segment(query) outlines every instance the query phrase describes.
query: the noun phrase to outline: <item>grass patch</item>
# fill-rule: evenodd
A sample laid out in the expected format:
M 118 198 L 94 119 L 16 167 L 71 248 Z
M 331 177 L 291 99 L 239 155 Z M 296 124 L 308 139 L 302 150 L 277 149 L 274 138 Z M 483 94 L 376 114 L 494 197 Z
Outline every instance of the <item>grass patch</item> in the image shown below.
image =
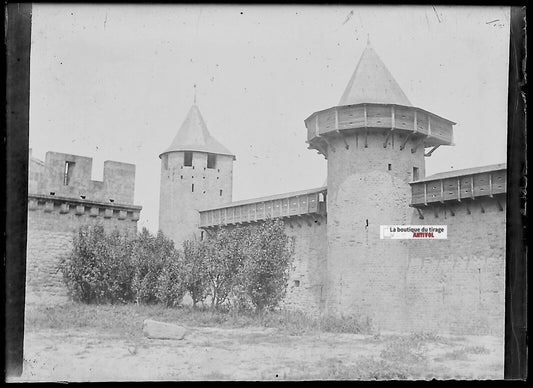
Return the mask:
M 473 354 L 490 354 L 490 350 L 488 349 L 484 346 L 469 346 L 464 348 L 466 353 Z
M 427 345 L 430 343 L 445 343 L 446 341 L 441 337 L 433 333 L 419 332 L 406 336 L 393 336 L 391 340 L 386 345 L 379 356 L 385 360 L 402 364 L 422 365 L 426 364 L 428 360 L 427 353 Z
M 274 327 L 286 331 L 290 334 L 296 335 L 308 332 L 352 333 L 353 334 L 368 333 L 372 330 L 370 321 L 352 316 L 323 316 L 313 317 L 299 311 L 292 311 L 284 310 L 277 312 L 271 312 L 267 313 L 261 317 L 261 325 L 267 327 Z
M 227 375 L 217 371 L 214 371 L 209 373 L 205 376 L 205 380 L 216 381 L 231 380 L 231 376 Z
M 282 376 L 285 380 L 398 380 L 417 379 L 422 375 L 423 369 L 418 367 L 385 360 L 373 357 L 360 357 L 350 364 L 346 364 L 343 359 L 337 358 L 329 358 L 323 361 L 320 366 L 315 366 L 312 368 L 303 364 L 294 371 L 294 367 L 287 373 Z
M 454 360 L 459 361 L 465 361 L 469 360 L 468 354 L 474 354 L 478 355 L 483 354 L 489 354 L 490 350 L 483 346 L 465 346 L 467 347 L 462 347 L 446 353 L 441 357 L 434 360 L 437 361 Z
M 159 305 L 136 305 L 132 304 L 116 305 L 92 305 L 71 303 L 49 307 L 33 305 L 26 310 L 26 330 L 52 329 L 56 330 L 83 329 L 83 328 L 100 330 L 105 333 L 132 336 L 140 335 L 143 321 L 148 318 L 189 326 L 231 328 L 258 327 L 276 328 L 283 332 L 294 335 L 318 331 L 340 333 L 366 333 L 371 330 L 369 321 L 353 317 L 312 317 L 297 311 L 287 311 L 265 312 L 261 314 L 249 312 L 222 311 L 205 308 L 193 308 L 189 306 L 174 308 L 169 308 Z

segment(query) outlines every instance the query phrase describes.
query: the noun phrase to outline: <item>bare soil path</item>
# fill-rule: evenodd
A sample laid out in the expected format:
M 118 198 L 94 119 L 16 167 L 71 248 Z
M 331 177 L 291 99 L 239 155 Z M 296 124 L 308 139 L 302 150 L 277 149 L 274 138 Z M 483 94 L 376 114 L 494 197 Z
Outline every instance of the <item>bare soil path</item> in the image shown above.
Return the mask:
M 430 336 L 422 339 L 412 335 L 372 335 L 314 332 L 292 335 L 279 328 L 249 327 L 232 328 L 185 325 L 190 330 L 183 340 L 156 340 L 143 337 L 141 329 L 109 332 L 90 325 L 84 327 L 62 328 L 30 327 L 26 329 L 24 375 L 9 381 L 91 381 L 194 380 L 288 380 L 361 379 L 503 379 L 503 339 L 489 336 Z

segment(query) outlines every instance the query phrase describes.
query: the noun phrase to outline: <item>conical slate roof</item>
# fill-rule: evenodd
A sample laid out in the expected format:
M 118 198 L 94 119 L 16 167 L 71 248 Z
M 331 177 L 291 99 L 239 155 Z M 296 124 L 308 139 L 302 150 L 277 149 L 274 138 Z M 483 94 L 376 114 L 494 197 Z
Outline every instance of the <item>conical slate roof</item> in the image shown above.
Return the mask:
M 176 136 L 170 145 L 160 156 L 166 153 L 176 151 L 194 151 L 234 156 L 231 152 L 213 137 L 209 132 L 202 116 L 197 106 L 196 105 L 192 105 Z
M 346 88 L 339 102 L 339 106 L 363 103 L 371 103 L 394 104 L 408 106 L 412 106 L 409 100 L 370 44 L 368 43 Z

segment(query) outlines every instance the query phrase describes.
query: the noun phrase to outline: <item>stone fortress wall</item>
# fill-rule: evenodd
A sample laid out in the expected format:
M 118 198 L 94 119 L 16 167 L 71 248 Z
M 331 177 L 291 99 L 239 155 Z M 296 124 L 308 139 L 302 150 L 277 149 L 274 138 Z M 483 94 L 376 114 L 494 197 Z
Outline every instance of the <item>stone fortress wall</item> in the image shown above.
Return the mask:
M 92 159 L 82 156 L 48 152 L 44 162 L 31 157 L 30 149 L 28 208 L 27 250 L 26 265 L 26 303 L 37 303 L 52 304 L 65 301 L 67 297 L 60 273 L 56 270 L 60 257 L 70 251 L 75 231 L 82 225 L 102 224 L 107 231 L 115 229 L 135 234 L 142 207 L 133 205 L 134 191 L 135 166 L 131 164 L 109 161 L 104 162 L 104 182 L 91 181 Z
M 206 230 L 215 227 L 260 222 L 268 217 L 283 217 L 287 233 L 295 238 L 296 246 L 294 265 L 284 306 L 312 313 L 350 315 L 371 320 L 374 327 L 380 331 L 406 332 L 415 331 L 503 335 L 505 280 L 505 213 L 506 165 L 485 166 L 425 176 L 425 159 L 440 147 L 453 145 L 453 122 L 412 105 L 374 50 L 368 43 L 338 105 L 312 114 L 304 120 L 307 131 L 307 144 L 327 159 L 327 187 L 302 193 L 290 193 L 227 204 L 200 211 L 200 226 Z M 448 225 L 447 240 L 393 240 L 380 238 L 380 225 Z M 309 207 L 310 199 L 319 192 L 325 196 L 321 212 Z

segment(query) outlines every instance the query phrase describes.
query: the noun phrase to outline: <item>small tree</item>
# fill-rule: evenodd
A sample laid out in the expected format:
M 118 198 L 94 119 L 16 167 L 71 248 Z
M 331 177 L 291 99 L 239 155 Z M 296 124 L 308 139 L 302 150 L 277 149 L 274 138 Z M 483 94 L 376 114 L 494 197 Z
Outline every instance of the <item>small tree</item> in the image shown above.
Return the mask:
M 174 251 L 174 255 L 164 259 L 163 265 L 157 281 L 157 289 L 156 296 L 159 302 L 163 303 L 168 307 L 173 307 L 180 304 L 186 291 L 185 274 L 183 263 L 183 260 L 178 251 Z
M 237 287 L 240 274 L 244 263 L 246 259 L 246 252 L 245 245 L 248 239 L 250 228 L 237 227 L 232 229 L 219 229 L 214 232 L 212 236 L 202 242 L 205 248 L 205 256 L 206 274 L 209 282 L 211 298 L 211 307 L 218 308 L 227 301 L 235 287 Z
M 134 269 L 132 284 L 135 300 L 139 303 L 153 304 L 158 302 L 158 282 L 162 271 L 166 264 L 172 262 L 177 255 L 173 242 L 160 231 L 154 236 L 144 227 L 133 243 L 132 258 Z
M 206 270 L 206 252 L 205 245 L 201 242 L 188 240 L 183 242 L 183 269 L 185 273 L 184 280 L 186 290 L 189 292 L 193 302 L 193 306 L 196 306 L 198 302 L 202 302 L 209 295 L 209 285 Z
M 260 312 L 267 308 L 275 308 L 285 295 L 287 287 L 294 246 L 293 241 L 285 234 L 283 221 L 279 219 L 273 220 L 269 219 L 254 229 L 250 234 L 250 243 L 242 271 L 242 282 L 247 295 L 256 310 Z

